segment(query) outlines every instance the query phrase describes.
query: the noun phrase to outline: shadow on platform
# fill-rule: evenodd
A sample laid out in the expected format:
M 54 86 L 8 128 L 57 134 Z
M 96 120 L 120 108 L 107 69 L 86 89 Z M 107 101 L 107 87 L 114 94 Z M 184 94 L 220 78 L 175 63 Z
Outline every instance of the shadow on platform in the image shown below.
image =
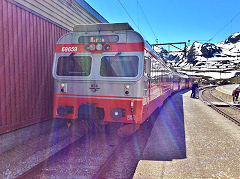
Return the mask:
M 186 152 L 185 133 L 184 120 L 183 105 L 183 101 L 182 94 L 188 91 L 184 91 L 175 94 L 167 99 L 163 107 L 158 109 L 152 114 L 151 118 L 155 118 L 157 122 L 155 122 L 149 138 L 145 147 L 142 160 L 166 161 L 170 161 L 174 159 L 182 159 L 186 158 Z

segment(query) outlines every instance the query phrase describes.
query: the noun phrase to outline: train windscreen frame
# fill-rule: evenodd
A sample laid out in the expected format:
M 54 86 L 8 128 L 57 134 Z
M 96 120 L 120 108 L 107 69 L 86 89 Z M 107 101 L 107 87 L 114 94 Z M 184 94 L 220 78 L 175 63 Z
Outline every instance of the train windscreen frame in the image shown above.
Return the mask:
M 61 56 L 58 58 L 57 71 L 57 75 L 60 76 L 89 76 L 91 71 L 92 59 L 90 56 L 75 56 L 69 55 L 71 56 Z
M 139 58 L 136 56 L 104 56 L 101 60 L 100 71 L 100 75 L 103 77 L 136 77 L 138 74 L 138 70 Z

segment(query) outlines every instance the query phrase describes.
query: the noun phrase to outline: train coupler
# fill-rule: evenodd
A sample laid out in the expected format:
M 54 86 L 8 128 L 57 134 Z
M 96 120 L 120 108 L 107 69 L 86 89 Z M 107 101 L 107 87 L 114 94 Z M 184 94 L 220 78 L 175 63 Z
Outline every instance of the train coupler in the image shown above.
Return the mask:
M 117 135 L 120 137 L 128 137 L 135 133 L 140 127 L 141 124 L 138 124 L 135 123 L 131 124 L 127 124 L 123 126 L 120 127 L 117 131 Z
M 70 128 L 71 128 L 73 124 L 72 120 L 68 120 L 67 123 L 67 127 Z

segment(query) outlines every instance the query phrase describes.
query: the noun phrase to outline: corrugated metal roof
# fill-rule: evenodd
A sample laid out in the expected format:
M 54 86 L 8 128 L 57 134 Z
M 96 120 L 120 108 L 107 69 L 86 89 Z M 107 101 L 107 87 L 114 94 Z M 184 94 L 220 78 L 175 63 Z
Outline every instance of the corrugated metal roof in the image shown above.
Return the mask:
M 61 27 L 71 31 L 73 30 L 74 25 L 79 24 L 84 24 L 103 23 L 107 23 L 109 22 L 105 19 L 86 2 L 83 0 L 55 0 L 51 1 L 41 0 L 36 1 L 28 0 L 5 0 L 36 15 L 47 20 L 52 23 L 59 25 Z
M 93 8 L 84 0 L 76 0 L 76 2 L 78 2 L 80 6 L 81 6 L 86 10 L 93 16 L 101 22 L 104 23 L 108 23 L 108 21 L 103 17 Z

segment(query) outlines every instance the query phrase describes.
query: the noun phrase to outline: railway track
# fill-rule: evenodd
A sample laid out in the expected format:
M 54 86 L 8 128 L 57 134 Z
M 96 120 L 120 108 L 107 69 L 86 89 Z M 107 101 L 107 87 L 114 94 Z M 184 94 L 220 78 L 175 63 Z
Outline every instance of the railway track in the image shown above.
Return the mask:
M 148 122 L 141 127 L 136 133 L 129 137 L 121 138 L 116 135 L 116 130 L 114 127 L 103 131 L 93 131 L 83 136 L 77 141 L 60 151 L 53 156 L 41 163 L 24 174 L 20 177 L 21 179 L 30 178 L 43 179 L 48 178 L 119 178 L 131 178 L 133 175 L 136 167 L 151 131 L 153 123 L 153 119 Z M 138 148 L 135 147 L 136 141 L 138 141 Z
M 130 139 L 126 138 L 121 139 L 114 135 L 110 130 L 105 132 L 93 131 L 90 132 L 81 137 L 79 140 L 73 143 L 57 153 L 45 161 L 38 165 L 19 178 L 96 178 L 102 175 L 102 174 L 106 169 L 108 163 L 115 157 L 116 153 L 120 150 L 120 146 L 124 147 L 125 143 Z
M 240 108 L 237 107 L 228 102 L 221 98 L 217 96 L 215 92 L 215 88 L 213 86 L 212 88 L 208 88 L 204 89 L 200 92 L 200 98 L 203 102 L 207 104 L 219 113 L 221 114 L 235 123 L 240 126 Z

